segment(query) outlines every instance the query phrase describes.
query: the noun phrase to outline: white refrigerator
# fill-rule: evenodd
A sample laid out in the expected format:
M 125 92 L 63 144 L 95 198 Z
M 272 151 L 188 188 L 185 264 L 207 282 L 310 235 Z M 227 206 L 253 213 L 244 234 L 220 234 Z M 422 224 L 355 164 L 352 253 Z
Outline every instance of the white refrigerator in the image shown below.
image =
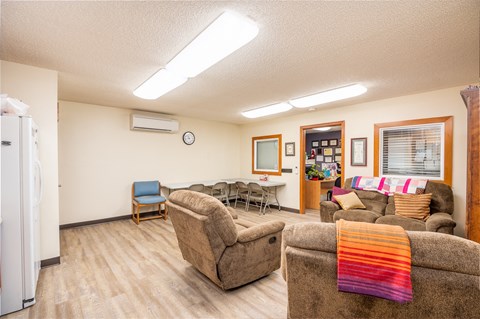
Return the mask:
M 42 189 L 41 180 L 41 167 L 38 158 L 38 130 L 31 117 L 25 116 L 1 116 L 1 221 L 1 299 L 0 315 L 10 313 L 35 304 L 35 294 L 40 268 L 40 258 L 39 254 L 40 244 L 39 232 L 40 220 L 39 207 Z

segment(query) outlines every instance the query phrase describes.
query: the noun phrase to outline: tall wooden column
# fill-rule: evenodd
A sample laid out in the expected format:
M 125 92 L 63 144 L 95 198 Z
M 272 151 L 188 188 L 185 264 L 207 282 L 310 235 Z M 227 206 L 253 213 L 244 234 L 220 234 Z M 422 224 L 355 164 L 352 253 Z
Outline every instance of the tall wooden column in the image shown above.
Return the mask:
M 466 234 L 467 238 L 480 243 L 480 163 L 479 159 L 480 145 L 480 121 L 479 98 L 480 86 L 471 86 L 460 92 L 467 108 L 467 119 L 468 123 L 467 130 L 468 145 L 467 166 L 467 192 L 466 215 Z

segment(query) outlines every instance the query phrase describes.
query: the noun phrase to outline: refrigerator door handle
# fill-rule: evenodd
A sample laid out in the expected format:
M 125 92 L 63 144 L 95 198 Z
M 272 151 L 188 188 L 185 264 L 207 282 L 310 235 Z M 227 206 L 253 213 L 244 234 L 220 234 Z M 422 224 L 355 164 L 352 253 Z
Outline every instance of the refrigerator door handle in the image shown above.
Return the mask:
M 39 160 L 35 160 L 35 164 L 37 168 L 38 176 L 38 181 L 39 179 L 38 185 L 37 194 L 35 201 L 34 206 L 38 206 L 40 203 L 42 199 L 43 195 L 43 174 L 42 167 Z

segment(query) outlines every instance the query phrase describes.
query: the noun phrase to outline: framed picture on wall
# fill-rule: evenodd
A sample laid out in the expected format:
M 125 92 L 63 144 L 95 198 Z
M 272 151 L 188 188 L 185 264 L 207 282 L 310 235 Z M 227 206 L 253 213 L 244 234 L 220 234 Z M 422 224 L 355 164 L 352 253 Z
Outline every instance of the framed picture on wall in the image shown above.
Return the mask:
M 314 140 L 313 142 L 312 140 L 312 146 L 311 144 L 312 148 L 318 148 L 319 146 L 319 141 L 318 140 Z
M 352 138 L 351 141 L 351 166 L 367 166 L 367 138 Z
M 318 162 L 323 162 L 324 160 L 324 156 L 322 155 L 317 155 L 316 160 Z
M 340 155 L 335 155 L 334 160 L 335 158 L 335 162 L 341 162 L 342 158 L 342 156 Z
M 324 159 L 325 163 L 331 163 L 332 161 L 332 157 L 330 156 L 325 156 Z
M 328 142 L 329 144 L 328 140 L 321 140 L 321 145 L 322 147 L 327 146 L 329 146 Z
M 333 139 L 329 140 L 329 146 L 338 146 L 338 140 L 336 139 Z
M 335 147 L 335 154 L 342 154 L 342 149 L 337 147 L 336 149 Z
M 333 149 L 331 148 L 324 148 L 323 151 L 323 155 L 326 156 L 332 156 L 333 154 Z
M 295 143 L 293 142 L 288 142 L 290 143 L 285 143 L 285 156 L 295 156 Z

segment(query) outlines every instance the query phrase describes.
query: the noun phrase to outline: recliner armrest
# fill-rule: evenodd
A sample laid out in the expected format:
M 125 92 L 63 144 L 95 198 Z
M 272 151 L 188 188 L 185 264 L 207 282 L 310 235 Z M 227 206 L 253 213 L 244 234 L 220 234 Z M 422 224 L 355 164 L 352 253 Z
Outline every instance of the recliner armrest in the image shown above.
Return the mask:
M 250 242 L 277 232 L 282 231 L 285 226 L 285 223 L 280 221 L 269 221 L 243 230 L 238 232 L 237 241 L 243 243 Z
M 321 201 L 320 204 L 320 220 L 323 222 L 333 223 L 333 216 L 336 211 L 341 209 L 339 205 L 331 201 Z
M 238 215 L 235 209 L 231 207 L 227 207 L 227 210 L 232 217 L 234 219 L 238 219 Z
M 426 224 L 426 230 L 428 231 L 437 232 L 441 232 L 451 234 L 453 234 L 453 230 L 456 225 L 456 223 L 453 219 L 451 215 L 447 213 L 434 213 L 427 219 Z

